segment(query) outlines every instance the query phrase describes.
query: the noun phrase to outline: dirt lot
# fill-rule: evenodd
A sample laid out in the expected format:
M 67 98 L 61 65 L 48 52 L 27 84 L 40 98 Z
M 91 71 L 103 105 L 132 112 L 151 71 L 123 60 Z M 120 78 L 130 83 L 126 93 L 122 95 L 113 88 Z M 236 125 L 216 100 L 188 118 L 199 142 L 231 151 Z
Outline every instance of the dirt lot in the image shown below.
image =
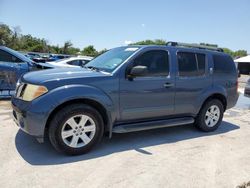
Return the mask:
M 116 134 L 111 140 L 104 138 L 102 143 L 93 151 L 87 155 L 72 157 L 63 156 L 55 152 L 49 143 L 44 144 L 40 144 L 33 138 L 25 134 L 16 127 L 11 118 L 11 110 L 9 101 L 0 101 L 0 120 L 1 124 L 0 139 L 0 184 L 2 188 L 19 187 L 101 187 L 111 187 L 181 187 L 234 187 L 250 180 L 250 99 L 246 98 L 241 95 L 236 107 L 226 112 L 222 125 L 216 132 L 210 133 L 203 133 L 198 131 L 192 126 L 184 126 L 154 130 L 120 135 Z

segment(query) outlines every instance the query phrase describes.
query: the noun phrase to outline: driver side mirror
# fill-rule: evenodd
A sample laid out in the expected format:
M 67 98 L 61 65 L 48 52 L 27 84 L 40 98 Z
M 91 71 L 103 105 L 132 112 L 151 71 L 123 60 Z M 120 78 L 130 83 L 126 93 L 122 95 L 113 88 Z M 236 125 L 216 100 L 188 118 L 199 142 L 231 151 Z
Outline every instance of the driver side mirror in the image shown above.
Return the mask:
M 130 72 L 128 76 L 131 78 L 144 76 L 148 73 L 148 69 L 147 66 L 137 66 L 133 67 L 130 71 Z

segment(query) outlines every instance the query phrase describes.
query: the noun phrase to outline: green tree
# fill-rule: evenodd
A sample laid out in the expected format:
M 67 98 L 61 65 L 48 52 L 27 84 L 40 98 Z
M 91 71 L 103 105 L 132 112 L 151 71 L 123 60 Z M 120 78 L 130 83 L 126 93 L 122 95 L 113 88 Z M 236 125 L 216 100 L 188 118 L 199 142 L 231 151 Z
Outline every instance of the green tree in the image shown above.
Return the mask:
M 104 49 L 103 49 L 97 53 L 99 54 L 97 55 L 100 55 L 108 51 L 105 47 Z
M 94 56 L 94 57 L 98 55 L 98 53 L 96 49 L 95 49 L 93 45 L 90 45 L 86 47 L 82 50 L 82 54 L 88 56 Z
M 234 52 L 234 57 L 242 57 L 247 56 L 247 51 L 245 50 L 238 50 Z
M 136 42 L 131 44 L 132 45 L 165 45 L 166 43 L 166 41 L 162 39 L 157 39 L 155 40 L 145 40 Z
M 10 46 L 11 42 L 12 35 L 12 31 L 9 27 L 9 26 L 4 24 L 0 24 L 0 45 Z
M 64 44 L 62 51 L 63 54 L 68 54 L 69 52 L 69 48 L 70 48 L 74 45 L 70 42 L 72 41 L 66 41 Z

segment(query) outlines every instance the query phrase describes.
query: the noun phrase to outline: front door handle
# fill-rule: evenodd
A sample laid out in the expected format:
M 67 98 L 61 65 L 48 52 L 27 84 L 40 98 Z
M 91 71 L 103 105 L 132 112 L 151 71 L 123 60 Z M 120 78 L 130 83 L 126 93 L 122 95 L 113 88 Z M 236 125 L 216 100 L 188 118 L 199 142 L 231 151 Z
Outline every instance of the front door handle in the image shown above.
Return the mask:
M 165 88 L 169 88 L 174 86 L 174 84 L 172 83 L 165 83 L 164 86 Z

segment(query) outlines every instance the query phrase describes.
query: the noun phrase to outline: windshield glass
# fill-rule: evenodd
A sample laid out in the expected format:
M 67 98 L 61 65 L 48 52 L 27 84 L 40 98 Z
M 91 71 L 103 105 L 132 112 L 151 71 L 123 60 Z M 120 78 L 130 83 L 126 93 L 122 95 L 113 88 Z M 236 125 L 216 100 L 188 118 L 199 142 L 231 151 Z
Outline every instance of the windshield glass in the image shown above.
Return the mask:
M 112 49 L 105 53 L 97 57 L 88 63 L 87 63 L 85 67 L 89 68 L 93 68 L 105 71 L 110 73 L 112 72 L 129 57 L 139 49 L 138 47 L 118 47 L 120 48 L 116 48 Z

